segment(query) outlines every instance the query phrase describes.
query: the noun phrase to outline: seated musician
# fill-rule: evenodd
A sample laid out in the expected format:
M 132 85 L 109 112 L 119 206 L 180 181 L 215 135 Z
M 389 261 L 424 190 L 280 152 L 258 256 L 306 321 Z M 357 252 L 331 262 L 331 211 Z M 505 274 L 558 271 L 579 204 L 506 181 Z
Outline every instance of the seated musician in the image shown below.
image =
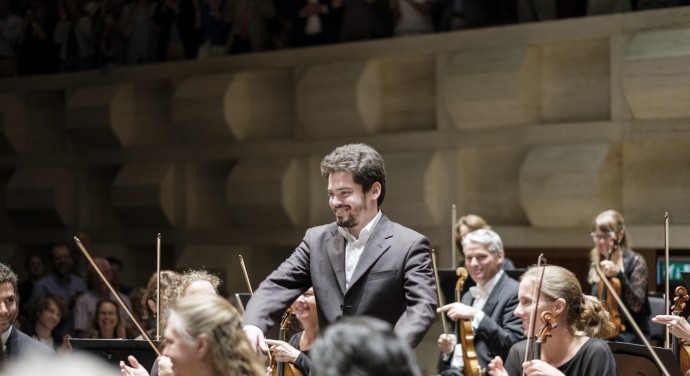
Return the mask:
M 512 314 L 518 304 L 518 282 L 510 278 L 502 269 L 504 254 L 501 238 L 493 231 L 486 229 L 479 229 L 466 235 L 463 240 L 466 266 L 471 278 L 478 284 L 462 297 L 461 302 L 451 303 L 439 308 L 438 312 L 445 312 L 453 320 L 470 320 L 474 336 L 474 345 L 480 367 L 485 368 L 495 356 L 505 359 L 511 346 L 524 338 L 520 319 Z M 444 357 L 438 370 L 445 375 L 462 374 L 464 363 L 461 346 L 454 334 L 442 334 L 438 340 L 438 345 Z
M 558 266 L 549 265 L 544 268 L 533 266 L 522 276 L 519 289 L 519 304 L 514 314 L 522 321 L 524 332 L 528 333 L 533 309 L 537 310 L 534 333 L 539 333 L 544 326 L 540 319 L 542 312 L 549 310 L 555 317 L 555 325 L 541 347 L 541 356 L 532 360 L 525 361 L 527 341 L 519 342 L 511 348 L 505 364 L 500 357 L 496 357 L 489 366 L 493 376 L 519 376 L 523 373 L 527 375 L 606 376 L 616 376 L 616 365 L 614 357 L 607 343 L 600 339 L 609 337 L 614 328 L 600 302 L 595 297 L 583 295 L 580 284 L 574 274 L 566 269 Z M 534 297 L 535 283 L 539 284 L 542 273 L 544 269 L 538 304 Z
M 292 310 L 302 326 L 303 331 L 296 333 L 290 338 L 289 343 L 282 341 L 266 339 L 266 341 L 270 348 L 272 355 L 276 361 L 291 363 L 295 365 L 302 375 L 310 375 L 311 361 L 309 357 L 309 353 L 316 339 L 318 332 L 318 322 L 316 302 L 312 287 L 299 296 L 291 306 Z
M 630 249 L 630 239 L 625 227 L 622 215 L 614 210 L 607 210 L 597 216 L 592 227 L 592 236 L 594 247 L 590 253 L 590 262 L 599 263 L 604 274 L 608 277 L 616 277 L 620 282 L 621 290 L 619 295 L 637 324 L 649 340 L 650 334 L 650 318 L 651 310 L 647 296 L 648 286 L 648 267 L 644 257 Z M 610 339 L 618 342 L 637 343 L 641 345 L 642 341 L 637 335 L 624 315 L 621 319 L 621 330 L 619 335 Z M 598 277 L 592 264 L 588 277 L 588 281 L 593 287 L 592 294 L 596 296 L 600 285 Z

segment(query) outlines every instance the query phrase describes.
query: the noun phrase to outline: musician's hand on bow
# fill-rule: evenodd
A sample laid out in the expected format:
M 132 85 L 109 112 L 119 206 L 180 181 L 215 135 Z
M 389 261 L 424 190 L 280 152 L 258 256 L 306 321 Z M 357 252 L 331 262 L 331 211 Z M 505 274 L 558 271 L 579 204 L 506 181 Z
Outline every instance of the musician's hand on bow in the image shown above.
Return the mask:
M 450 303 L 438 308 L 437 311 L 438 313 L 443 312 L 447 314 L 451 319 L 455 321 L 459 319 L 464 320 L 473 320 L 475 316 L 479 311 L 479 310 L 465 304 L 455 302 L 457 303 Z
M 135 357 L 131 355 L 127 358 L 131 366 L 131 367 L 127 365 L 124 361 L 120 361 L 119 365 L 121 370 L 122 375 L 127 376 L 149 376 L 148 372 L 138 361 Z
M 438 342 L 438 346 L 441 352 L 448 356 L 452 352 L 454 348 L 457 343 L 457 337 L 453 334 L 446 334 L 444 333 L 439 336 Z
M 250 346 L 260 353 L 264 353 L 264 354 L 268 352 L 268 347 L 266 344 L 264 335 L 263 331 L 259 328 L 253 325 L 246 325 L 242 328 L 250 344 Z
M 508 374 L 504 367 L 504 365 L 502 359 L 498 356 L 497 356 L 488 364 L 489 374 L 492 376 L 508 376 Z
M 605 261 L 601 261 L 600 265 L 603 272 L 607 277 L 616 277 L 621 270 L 619 266 L 615 262 L 608 260 L 603 260 Z
M 158 375 L 161 376 L 174 376 L 173 365 L 171 358 L 163 355 L 158 359 Z
M 535 360 L 537 359 L 522 363 L 525 376 L 566 376 L 556 368 L 545 362 L 541 360 Z
M 658 315 L 652 318 L 652 322 L 659 324 L 666 325 L 668 328 L 670 333 L 677 337 L 682 339 L 686 341 L 686 342 L 690 342 L 690 324 L 683 316 L 671 315 Z
M 283 362 L 294 363 L 301 352 L 292 346 L 284 341 L 280 341 L 276 340 L 266 339 L 266 343 L 270 346 L 270 350 L 275 360 L 279 362 Z

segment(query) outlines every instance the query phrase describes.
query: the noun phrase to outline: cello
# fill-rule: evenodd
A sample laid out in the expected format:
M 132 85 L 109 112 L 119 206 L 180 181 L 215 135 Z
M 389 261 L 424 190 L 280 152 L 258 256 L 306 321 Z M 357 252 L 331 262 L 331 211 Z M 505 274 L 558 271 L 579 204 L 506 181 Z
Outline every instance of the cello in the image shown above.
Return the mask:
M 624 333 L 626 330 L 625 325 L 622 324 L 622 317 L 617 302 L 610 293 L 607 294 L 606 288 L 600 286 L 598 290 L 598 298 L 604 307 L 609 313 L 610 319 L 615 328 L 611 338 L 618 336 L 622 330 Z M 606 260 L 611 262 L 612 254 L 620 248 L 619 240 L 615 232 L 611 232 L 611 243 L 609 247 Z M 621 295 L 621 283 L 618 277 L 606 277 L 618 297 Z
M 486 375 L 486 370 L 480 366 L 477 354 L 474 345 L 474 334 L 470 320 L 463 320 L 461 319 L 457 321 L 458 325 L 458 340 L 461 345 L 464 365 L 464 376 L 482 376 Z M 465 280 L 468 278 L 468 271 L 463 267 L 456 268 L 456 273 L 458 277 L 455 288 L 456 301 L 461 303 L 461 296 Z

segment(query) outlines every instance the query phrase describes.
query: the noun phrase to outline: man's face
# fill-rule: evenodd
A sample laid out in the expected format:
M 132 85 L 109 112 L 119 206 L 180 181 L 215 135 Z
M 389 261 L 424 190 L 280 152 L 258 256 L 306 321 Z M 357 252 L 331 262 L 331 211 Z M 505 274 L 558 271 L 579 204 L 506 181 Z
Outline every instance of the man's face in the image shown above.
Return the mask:
M 63 276 L 69 274 L 69 270 L 72 265 L 72 259 L 70 254 L 70 250 L 64 246 L 57 246 L 52 249 L 52 259 L 56 274 L 63 275 Z
M 464 248 L 465 260 L 465 265 L 468 270 L 470 275 L 475 282 L 481 286 L 483 285 L 496 275 L 501 269 L 504 255 L 502 250 L 495 254 L 488 250 L 486 245 L 478 243 L 471 242 Z
M 3 333 L 8 330 L 10 326 L 16 319 L 18 310 L 17 309 L 16 293 L 11 282 L 0 283 L 0 333 Z
M 353 177 L 351 173 L 341 171 L 329 174 L 328 181 L 328 186 L 329 204 L 335 215 L 337 224 L 342 227 L 350 228 L 350 231 L 357 236 L 363 227 L 367 225 L 377 214 L 377 206 L 375 202 L 380 192 L 380 184 L 376 183 L 372 187 L 369 192 L 364 193 L 361 185 L 354 182 Z

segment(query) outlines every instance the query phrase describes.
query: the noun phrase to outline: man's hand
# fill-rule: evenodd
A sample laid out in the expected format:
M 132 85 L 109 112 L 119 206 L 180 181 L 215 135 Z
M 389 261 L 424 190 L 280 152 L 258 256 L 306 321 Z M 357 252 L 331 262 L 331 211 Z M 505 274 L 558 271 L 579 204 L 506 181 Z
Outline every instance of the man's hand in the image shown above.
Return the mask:
M 253 325 L 246 325 L 242 328 L 251 346 L 256 349 L 257 352 L 262 353 L 268 353 L 268 347 L 266 343 L 263 331 L 259 328 Z
M 453 334 L 440 334 L 438 341 L 438 347 L 443 354 L 448 355 L 453 351 L 455 346 L 457 343 L 457 337 Z
M 474 320 L 475 315 L 480 311 L 472 307 L 462 303 L 451 303 L 438 308 L 436 312 L 442 312 L 446 313 L 451 319 L 455 321 L 460 319 L 465 320 Z

